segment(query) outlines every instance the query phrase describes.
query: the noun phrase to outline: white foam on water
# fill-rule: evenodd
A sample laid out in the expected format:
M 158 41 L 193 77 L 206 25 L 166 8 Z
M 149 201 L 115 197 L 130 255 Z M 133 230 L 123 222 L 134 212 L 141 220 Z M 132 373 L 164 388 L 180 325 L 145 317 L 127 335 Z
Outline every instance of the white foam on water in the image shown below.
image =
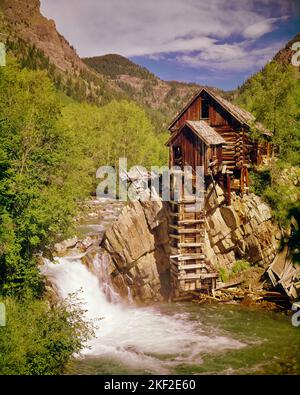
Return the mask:
M 80 298 L 84 302 L 83 308 L 87 310 L 86 319 L 91 320 L 103 319 L 97 322 L 98 327 L 95 332 L 95 336 L 82 351 L 82 355 L 88 357 L 97 357 L 113 359 L 133 368 L 146 370 L 157 373 L 167 373 L 171 367 L 181 364 L 198 364 L 202 362 L 201 355 L 209 353 L 217 353 L 225 350 L 243 348 L 245 344 L 219 333 L 213 328 L 209 331 L 198 321 L 190 321 L 187 314 L 166 315 L 153 308 L 142 308 L 125 305 L 111 288 L 109 276 L 101 274 L 99 278 L 89 270 L 81 261 L 80 257 L 58 258 L 58 263 L 45 262 L 43 272 L 58 290 L 60 297 L 65 298 L 80 290 Z M 101 257 L 95 256 L 95 266 L 100 264 L 105 270 L 105 262 L 101 261 Z

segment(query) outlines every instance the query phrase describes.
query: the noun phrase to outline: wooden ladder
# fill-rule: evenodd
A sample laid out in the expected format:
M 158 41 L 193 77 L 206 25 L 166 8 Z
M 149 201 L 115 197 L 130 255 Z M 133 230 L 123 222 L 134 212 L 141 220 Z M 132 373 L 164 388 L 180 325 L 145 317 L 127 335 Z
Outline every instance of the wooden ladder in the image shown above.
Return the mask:
M 204 198 L 197 198 L 193 196 L 184 195 L 179 201 L 171 200 L 171 210 L 169 227 L 170 245 L 170 252 L 171 250 L 170 260 L 171 276 L 173 292 L 175 296 L 179 295 L 182 291 L 204 290 L 208 292 L 215 288 L 218 275 L 217 273 L 213 273 L 206 258 L 204 249 L 205 243 L 205 219 Z

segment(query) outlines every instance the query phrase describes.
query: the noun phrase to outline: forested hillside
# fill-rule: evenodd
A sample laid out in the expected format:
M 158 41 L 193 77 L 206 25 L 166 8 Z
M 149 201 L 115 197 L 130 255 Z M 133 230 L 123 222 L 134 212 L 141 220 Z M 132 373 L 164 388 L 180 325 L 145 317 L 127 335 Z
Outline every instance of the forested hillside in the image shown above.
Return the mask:
M 40 0 L 35 0 L 28 2 L 21 0 L 0 0 L 0 23 L 1 39 L 5 41 L 7 49 L 15 55 L 23 67 L 27 67 L 33 69 L 45 69 L 51 79 L 59 89 L 64 91 L 68 95 L 78 101 L 85 101 L 102 105 L 107 103 L 114 98 L 119 99 L 126 97 L 117 87 L 110 84 L 104 77 L 90 69 L 80 58 L 73 47 L 57 32 L 54 21 L 46 19 L 40 12 Z
M 299 235 L 300 213 L 300 133 L 300 86 L 299 69 L 291 65 L 291 44 L 298 40 L 299 34 L 282 50 L 275 56 L 274 60 L 266 65 L 263 70 L 250 78 L 236 93 L 236 103 L 253 113 L 267 128 L 273 132 L 272 142 L 274 146 L 274 158 L 269 166 L 262 166 L 252 173 L 253 189 L 258 195 L 262 195 L 273 208 L 274 216 L 282 226 L 286 226 L 292 221 L 294 231 L 291 236 L 291 241 L 296 252 L 294 257 L 299 260 Z
M 175 114 L 190 98 L 195 93 L 200 89 L 200 85 L 184 83 L 173 81 L 163 81 L 146 69 L 132 62 L 128 59 L 119 55 L 112 54 L 103 56 L 84 59 L 85 63 L 99 73 L 106 76 L 112 83 L 116 85 L 133 100 L 144 106 L 149 111 L 150 115 L 159 117 L 166 126 Z

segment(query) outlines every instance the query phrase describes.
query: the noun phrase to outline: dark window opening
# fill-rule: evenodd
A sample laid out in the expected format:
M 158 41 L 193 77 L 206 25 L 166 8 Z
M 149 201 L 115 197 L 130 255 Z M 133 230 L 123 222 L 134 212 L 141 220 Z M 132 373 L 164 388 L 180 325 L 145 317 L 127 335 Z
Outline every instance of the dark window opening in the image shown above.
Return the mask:
M 209 117 L 209 100 L 205 99 L 202 100 L 201 111 L 201 119 L 208 119 Z
M 174 162 L 175 166 L 181 166 L 182 164 L 183 159 L 182 154 L 182 150 L 181 146 L 175 146 L 174 149 Z

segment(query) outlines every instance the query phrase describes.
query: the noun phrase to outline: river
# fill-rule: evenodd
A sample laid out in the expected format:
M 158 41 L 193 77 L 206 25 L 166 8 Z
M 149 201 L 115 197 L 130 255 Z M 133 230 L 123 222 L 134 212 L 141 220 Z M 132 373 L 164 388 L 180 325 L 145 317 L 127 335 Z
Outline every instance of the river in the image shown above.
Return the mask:
M 147 308 L 137 307 L 124 302 L 113 289 L 107 276 L 105 260 L 99 254 L 94 257 L 94 266 L 101 275 L 95 276 L 81 261 L 82 256 L 72 254 L 58 259 L 58 264 L 47 261 L 43 271 L 57 289 L 60 297 L 65 298 L 70 294 L 77 292 L 86 311 L 86 319 L 94 321 L 97 327 L 94 336 L 82 351 L 68 367 L 67 374 L 284 374 L 300 374 L 300 328 L 292 327 L 291 318 L 287 314 L 234 305 L 195 305 L 191 303 L 172 304 L 168 303 Z

